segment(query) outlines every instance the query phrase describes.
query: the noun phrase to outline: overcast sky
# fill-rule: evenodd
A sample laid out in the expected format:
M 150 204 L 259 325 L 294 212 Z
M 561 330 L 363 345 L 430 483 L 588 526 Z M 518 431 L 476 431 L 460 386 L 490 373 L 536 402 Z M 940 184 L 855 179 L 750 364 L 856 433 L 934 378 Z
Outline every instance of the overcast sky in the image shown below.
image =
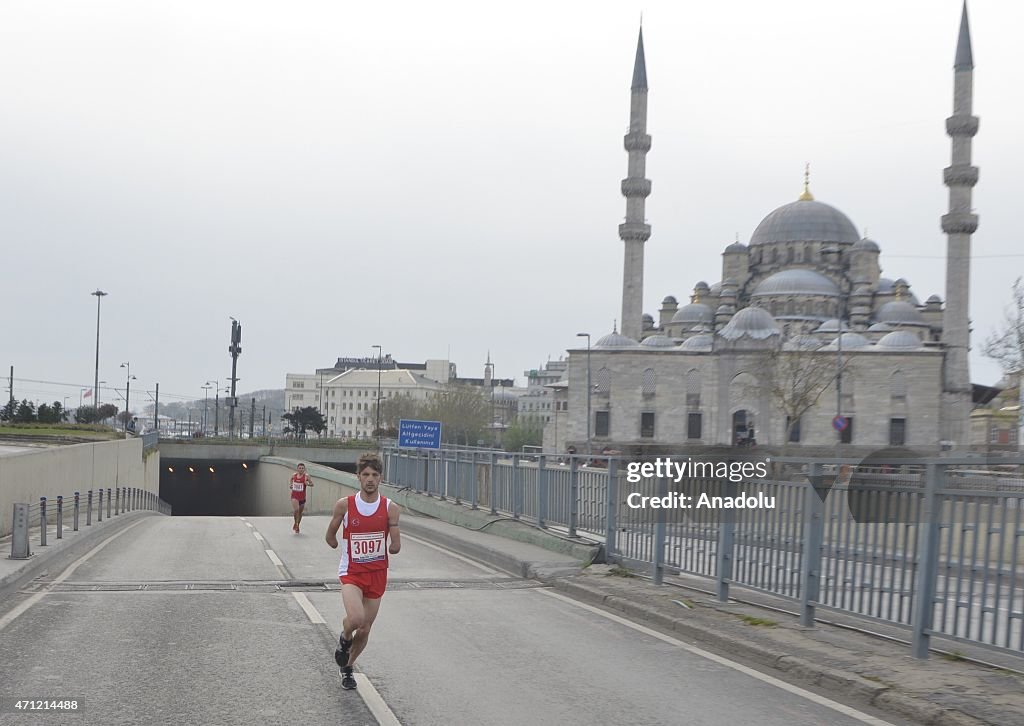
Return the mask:
M 952 112 L 952 69 L 960 12 L 960 0 L 617 2 L 220 2 L 113 0 L 97 3 L 5 0 L 0 6 L 0 187 L 2 372 L 15 365 L 15 396 L 77 404 L 81 388 L 94 380 L 97 288 L 103 288 L 100 379 L 124 389 L 122 362 L 131 361 L 133 402 L 159 381 L 162 401 L 202 397 L 205 381 L 230 377 L 230 315 L 243 322 L 239 391 L 283 387 L 286 372 L 311 372 L 343 356 L 372 355 L 374 343 L 405 362 L 450 357 L 462 375 L 480 376 L 489 350 L 499 377 L 517 377 L 574 347 L 579 331 L 607 334 L 621 311 L 623 200 L 618 188 L 628 160 L 622 147 L 639 16 L 643 12 L 649 86 L 649 196 L 644 310 L 655 315 L 666 294 L 686 302 L 695 282 L 721 279 L 721 250 L 738 236 L 745 243 L 763 216 L 799 196 L 806 161 L 815 198 L 839 208 L 881 245 L 884 276 L 907 278 L 919 299 L 944 292 L 945 241 L 938 222 L 948 205 L 941 174 L 951 155 L 943 120 Z M 975 112 L 982 119 L 973 154 L 981 175 L 973 200 L 980 219 L 972 260 L 973 380 L 993 384 L 1000 372 L 977 348 L 998 323 L 1024 261 L 1019 212 L 1024 143 L 1020 133 L 1024 68 L 1018 55 L 1024 3 L 972 0 L 970 7 L 975 63 Z

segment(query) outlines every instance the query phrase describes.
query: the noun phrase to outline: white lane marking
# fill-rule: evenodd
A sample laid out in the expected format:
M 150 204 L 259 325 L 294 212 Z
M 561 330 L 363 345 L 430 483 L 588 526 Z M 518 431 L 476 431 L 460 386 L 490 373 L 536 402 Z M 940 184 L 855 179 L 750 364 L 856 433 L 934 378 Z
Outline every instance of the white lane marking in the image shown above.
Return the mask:
M 469 558 L 462 556 L 442 547 L 426 541 L 414 536 L 402 533 L 400 538 L 412 540 L 418 544 L 435 550 L 449 557 L 453 558 L 470 565 L 490 574 L 504 574 L 502 571 L 482 564 Z
M 888 722 L 882 720 L 755 670 L 736 662 L 691 645 L 588 604 L 582 603 L 565 596 L 546 589 L 537 588 L 534 591 L 586 610 L 662 641 L 678 647 L 700 657 L 707 659 L 836 711 L 856 720 L 875 726 L 894 726 Z
M 7 625 L 49 593 L 49 588 L 64 581 L 73 574 L 75 570 L 117 538 L 147 520 L 148 518 L 134 523 L 105 540 L 74 562 L 57 577 L 44 591 L 34 594 L 0 619 L 0 630 L 4 629 Z
M 401 726 L 400 722 L 380 695 L 366 675 L 360 672 L 352 672 L 357 684 L 357 691 L 374 717 L 381 726 Z
M 267 549 L 265 552 L 271 561 L 276 565 L 283 568 L 283 563 L 273 550 Z
M 325 624 L 326 622 L 318 611 L 309 600 L 305 593 L 299 592 L 293 592 L 292 594 L 311 622 L 315 624 Z
M 255 531 L 253 532 L 254 536 L 258 541 L 263 542 L 265 541 L 262 535 L 258 532 Z

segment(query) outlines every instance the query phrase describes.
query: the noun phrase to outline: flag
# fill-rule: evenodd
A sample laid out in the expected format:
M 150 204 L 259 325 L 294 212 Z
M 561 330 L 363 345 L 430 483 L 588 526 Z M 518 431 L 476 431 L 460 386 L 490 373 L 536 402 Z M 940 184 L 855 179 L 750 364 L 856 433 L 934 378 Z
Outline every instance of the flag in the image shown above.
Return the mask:
M 90 388 L 83 396 L 83 398 L 88 398 L 92 396 L 92 391 Z

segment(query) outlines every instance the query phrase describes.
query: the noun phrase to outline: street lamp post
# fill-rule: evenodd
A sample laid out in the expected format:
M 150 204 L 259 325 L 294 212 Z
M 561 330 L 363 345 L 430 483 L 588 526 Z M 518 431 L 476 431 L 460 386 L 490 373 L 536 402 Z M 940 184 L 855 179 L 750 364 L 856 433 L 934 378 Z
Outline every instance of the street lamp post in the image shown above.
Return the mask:
M 382 350 L 381 345 L 373 345 L 372 347 L 378 349 L 378 382 L 377 389 L 376 412 L 376 418 L 375 435 L 379 449 L 380 437 L 380 425 L 381 403 L 381 380 Z
M 219 395 L 220 391 L 219 384 L 219 380 L 215 379 L 215 380 L 205 382 L 208 387 L 211 383 L 215 384 L 215 426 L 214 437 L 219 436 Z
M 100 304 L 103 297 L 109 294 L 97 288 L 97 290 L 90 294 L 97 297 L 97 315 L 96 338 L 96 352 L 95 367 L 94 390 L 94 404 L 98 413 L 99 403 L 99 393 L 98 389 L 99 385 L 98 373 L 99 365 L 100 322 Z
M 591 397 L 592 393 L 591 374 L 591 337 L 589 333 L 578 333 L 576 337 L 585 337 L 587 340 L 587 431 L 587 450 L 588 456 L 592 454 L 591 447 L 591 421 L 592 417 L 591 408 Z
M 130 381 L 136 378 L 130 374 L 130 362 L 125 362 L 120 365 L 121 368 L 127 368 L 126 386 L 125 405 L 124 430 L 127 434 L 128 426 L 128 421 L 130 417 Z
M 204 409 L 202 423 L 202 433 L 204 437 L 207 435 L 208 409 L 208 390 L 212 387 L 208 382 L 202 387 L 204 391 Z

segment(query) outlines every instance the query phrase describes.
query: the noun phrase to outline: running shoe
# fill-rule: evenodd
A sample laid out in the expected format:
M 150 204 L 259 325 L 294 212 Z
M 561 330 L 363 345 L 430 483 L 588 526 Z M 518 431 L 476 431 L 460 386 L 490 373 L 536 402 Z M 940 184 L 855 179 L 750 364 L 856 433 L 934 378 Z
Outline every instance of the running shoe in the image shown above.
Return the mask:
M 356 689 L 357 685 L 353 675 L 351 666 L 346 666 L 342 668 L 342 687 L 347 690 L 351 690 Z

